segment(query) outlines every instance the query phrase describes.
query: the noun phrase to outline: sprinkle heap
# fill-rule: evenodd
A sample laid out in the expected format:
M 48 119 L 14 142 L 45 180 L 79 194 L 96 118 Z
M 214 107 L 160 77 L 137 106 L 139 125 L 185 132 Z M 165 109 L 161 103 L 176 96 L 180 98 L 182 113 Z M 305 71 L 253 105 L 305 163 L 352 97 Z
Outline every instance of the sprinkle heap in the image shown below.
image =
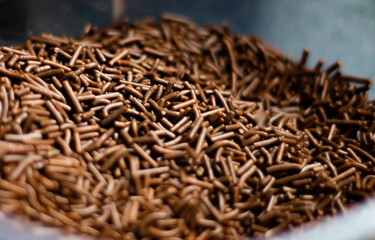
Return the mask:
M 232 34 L 228 26 L 200 28 L 185 18 L 164 14 L 159 22 L 150 19 L 129 23 L 126 19 L 101 30 L 87 25 L 79 39 L 43 34 L 37 37 L 30 37 L 23 46 L 0 48 L 0 207 L 2 211 L 19 215 L 70 231 L 101 237 L 128 239 L 140 238 L 155 239 L 229 239 L 244 236 L 271 236 L 281 231 L 330 215 L 345 211 L 348 207 L 373 195 L 375 183 L 375 126 L 374 101 L 368 100 L 367 94 L 372 80 L 342 74 L 339 61 L 325 68 L 320 60 L 313 69 L 306 66 L 309 51 L 305 48 L 299 61 L 288 58 L 256 37 Z

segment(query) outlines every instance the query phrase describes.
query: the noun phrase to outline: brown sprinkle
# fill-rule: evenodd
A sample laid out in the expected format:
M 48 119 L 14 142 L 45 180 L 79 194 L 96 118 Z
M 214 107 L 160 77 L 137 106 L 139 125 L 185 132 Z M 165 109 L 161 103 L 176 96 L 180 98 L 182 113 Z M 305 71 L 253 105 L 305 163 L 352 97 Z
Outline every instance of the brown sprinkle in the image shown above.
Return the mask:
M 99 31 L 93 26 L 87 26 L 79 40 L 43 34 L 26 40 L 25 46 L 0 48 L 0 209 L 5 212 L 18 214 L 54 226 L 100 238 L 153 239 L 204 239 L 254 237 L 267 237 L 312 220 L 320 219 L 322 215 L 345 211 L 354 203 L 373 195 L 375 180 L 373 172 L 374 158 L 374 102 L 367 99 L 367 92 L 371 83 L 370 79 L 343 75 L 340 60 L 324 68 L 321 59 L 312 70 L 308 65 L 309 49 L 304 49 L 299 62 L 286 57 L 254 36 L 232 34 L 228 26 L 200 28 L 186 18 L 176 15 L 163 15 L 160 23 L 147 19 L 132 23 L 123 20 Z

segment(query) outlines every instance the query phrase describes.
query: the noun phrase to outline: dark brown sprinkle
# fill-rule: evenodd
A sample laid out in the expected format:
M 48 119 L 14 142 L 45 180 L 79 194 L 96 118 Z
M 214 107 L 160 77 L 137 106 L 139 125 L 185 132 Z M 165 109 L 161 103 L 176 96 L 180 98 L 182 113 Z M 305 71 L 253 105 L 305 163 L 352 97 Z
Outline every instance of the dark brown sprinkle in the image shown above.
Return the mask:
M 302 53 L 301 58 L 299 64 L 301 67 L 304 67 L 308 58 L 308 57 L 310 50 L 307 48 L 305 48 Z M 317 68 L 319 68 L 318 66 Z
M 372 167 L 375 163 L 374 140 L 375 121 L 374 102 L 367 99 L 366 91 L 370 88 L 371 80 L 342 74 L 340 60 L 323 70 L 323 59 L 312 70 L 307 66 L 309 50 L 305 48 L 298 62 L 286 57 L 254 36 L 232 35 L 228 26 L 199 28 L 186 18 L 176 15 L 163 15 L 160 24 L 148 19 L 129 24 L 125 19 L 100 31 L 91 26 L 86 27 L 80 40 L 43 34 L 26 40 L 24 47 L 1 47 L 0 54 L 0 208 L 6 212 L 14 212 L 45 223 L 96 237 L 133 239 L 138 238 L 189 238 L 208 239 L 212 238 L 267 237 L 284 230 L 338 211 L 344 211 L 353 203 L 373 195 L 375 180 Z

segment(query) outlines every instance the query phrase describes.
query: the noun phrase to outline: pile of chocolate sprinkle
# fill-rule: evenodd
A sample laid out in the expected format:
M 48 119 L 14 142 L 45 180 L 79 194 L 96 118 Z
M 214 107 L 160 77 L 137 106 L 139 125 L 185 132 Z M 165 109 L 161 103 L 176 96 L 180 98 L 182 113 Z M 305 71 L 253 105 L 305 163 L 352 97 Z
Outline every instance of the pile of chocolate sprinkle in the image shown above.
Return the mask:
M 232 34 L 228 26 L 200 28 L 185 18 L 172 15 L 163 15 L 159 21 L 148 19 L 130 23 L 124 19 L 100 31 L 88 24 L 79 39 L 44 34 L 28 38 L 24 46 L 0 47 L 0 209 L 4 212 L 18 215 L 69 231 L 99 237 L 122 239 L 230 239 L 244 236 L 267 237 L 302 224 L 345 211 L 349 207 L 372 196 L 375 189 L 375 126 L 374 101 L 367 100 L 371 80 L 342 74 L 339 61 L 325 68 L 322 59 L 313 69 L 306 66 L 309 51 L 305 48 L 299 61 L 288 58 L 256 37 Z

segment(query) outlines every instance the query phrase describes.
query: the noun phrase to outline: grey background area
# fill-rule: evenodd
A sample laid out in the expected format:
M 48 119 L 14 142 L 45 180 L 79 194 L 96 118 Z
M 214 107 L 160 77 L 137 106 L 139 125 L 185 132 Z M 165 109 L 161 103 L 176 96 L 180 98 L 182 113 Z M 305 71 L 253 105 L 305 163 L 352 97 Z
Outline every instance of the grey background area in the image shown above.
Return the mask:
M 150 16 L 158 18 L 162 12 L 171 12 L 185 15 L 201 26 L 209 24 L 219 25 L 224 21 L 230 24 L 234 33 L 255 34 L 262 38 L 269 44 L 277 48 L 287 55 L 299 59 L 303 47 L 309 47 L 311 51 L 309 63 L 312 67 L 320 58 L 325 60 L 327 66 L 337 60 L 341 60 L 343 64 L 343 73 L 375 79 L 375 0 L 246 0 L 111 0 L 0 0 L 0 45 L 18 45 L 23 43 L 28 36 L 43 33 L 50 33 L 58 35 L 78 36 L 85 24 L 91 22 L 99 27 L 103 27 L 111 23 L 114 11 L 122 17 L 129 17 L 131 21 Z M 281 236 L 274 239 L 325 239 L 336 240 L 375 239 L 375 198 L 370 203 L 361 205 L 346 214 L 319 223 L 315 226 L 301 231 L 297 234 Z M 35 227 L 15 219 L 11 220 L 0 212 L 0 240 L 61 239 L 76 239 L 60 235 L 53 231 Z M 370 99 L 375 99 L 375 83 L 370 92 Z M 125 3 L 125 8 L 118 9 L 118 2 Z

